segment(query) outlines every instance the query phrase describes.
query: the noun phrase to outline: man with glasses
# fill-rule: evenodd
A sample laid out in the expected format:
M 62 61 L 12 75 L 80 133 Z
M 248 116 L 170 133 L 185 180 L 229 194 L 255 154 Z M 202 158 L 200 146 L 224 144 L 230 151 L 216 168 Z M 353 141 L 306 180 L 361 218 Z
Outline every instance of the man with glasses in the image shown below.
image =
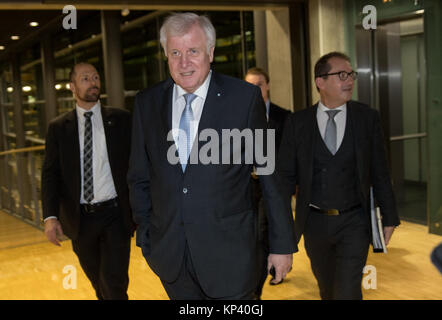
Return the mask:
M 399 220 L 389 175 L 385 146 L 378 112 L 363 104 L 351 100 L 354 83 L 358 74 L 352 69 L 349 57 L 341 53 L 333 52 L 320 58 L 315 65 L 315 83 L 320 95 L 320 101 L 314 106 L 290 115 L 284 128 L 277 168 L 285 195 L 285 201 L 289 202 L 292 194 L 298 189 L 295 220 L 295 229 L 298 242 L 303 234 L 306 251 L 310 259 L 312 270 L 317 280 L 322 299 L 362 299 L 361 283 L 363 268 L 366 262 L 370 241 L 370 187 L 373 186 L 374 194 L 381 211 L 385 241 L 387 245 L 394 229 L 399 224 Z

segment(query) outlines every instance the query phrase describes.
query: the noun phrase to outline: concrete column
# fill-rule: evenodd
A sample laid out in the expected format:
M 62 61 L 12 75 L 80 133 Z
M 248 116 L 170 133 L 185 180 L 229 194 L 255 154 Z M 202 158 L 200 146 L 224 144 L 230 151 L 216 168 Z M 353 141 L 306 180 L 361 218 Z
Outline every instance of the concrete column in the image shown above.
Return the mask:
M 49 35 L 42 40 L 41 45 L 42 68 L 43 78 L 44 97 L 45 101 L 44 112 L 44 121 L 45 131 L 47 130 L 49 123 L 52 119 L 56 117 L 57 113 L 57 105 L 55 85 L 55 61 L 54 59 L 52 39 Z
M 293 85 L 291 45 L 289 13 L 289 9 L 267 10 L 266 13 L 267 39 L 268 70 L 270 81 L 270 97 L 273 102 L 289 110 L 293 110 Z
M 106 105 L 114 107 L 124 108 L 125 104 L 124 93 L 124 78 L 121 41 L 119 11 L 101 11 L 101 24 L 103 44 L 104 67 L 107 101 Z
M 343 0 L 311 0 L 308 2 L 309 20 L 309 38 L 310 44 L 311 74 L 312 84 L 311 82 L 312 98 L 312 102 L 315 103 L 320 99 L 314 81 L 314 66 L 317 60 L 323 55 L 332 51 L 345 51 L 346 47 L 346 43 L 344 25 L 344 7 Z
M 268 71 L 268 66 L 267 43 L 267 34 L 266 19 L 266 15 L 265 11 L 261 10 L 256 10 L 253 12 L 254 22 L 254 36 L 255 40 L 256 62 L 256 66 Z

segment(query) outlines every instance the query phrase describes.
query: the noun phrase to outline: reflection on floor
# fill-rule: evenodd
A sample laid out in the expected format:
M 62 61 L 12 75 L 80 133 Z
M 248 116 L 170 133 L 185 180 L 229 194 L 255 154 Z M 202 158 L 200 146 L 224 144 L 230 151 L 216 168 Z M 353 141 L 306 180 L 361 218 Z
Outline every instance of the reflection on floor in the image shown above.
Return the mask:
M 77 259 L 72 250 L 71 241 L 64 241 L 61 247 L 57 247 L 46 241 L 42 232 L 7 214 L 0 212 L 0 299 L 86 299 L 96 299 L 93 290 L 80 267 Z M 442 276 L 431 263 L 429 256 L 432 249 L 442 241 L 442 236 L 428 234 L 425 226 L 404 222 L 395 232 L 387 255 L 369 253 L 367 272 L 364 276 L 364 298 L 369 300 L 378 299 L 442 299 Z M 299 253 L 295 254 L 293 269 L 283 284 L 276 286 L 265 285 L 262 299 L 272 300 L 279 299 L 319 299 L 319 293 L 301 240 Z M 133 238 L 129 273 L 130 283 L 128 292 L 130 299 L 162 300 L 167 298 L 159 280 L 148 267 Z
M 427 214 L 426 210 L 427 206 L 426 202 L 427 200 L 427 187 L 425 183 L 417 183 L 409 181 L 405 182 L 400 186 L 395 187 L 395 194 L 397 199 L 398 211 L 401 219 L 408 221 L 425 225 L 427 224 Z

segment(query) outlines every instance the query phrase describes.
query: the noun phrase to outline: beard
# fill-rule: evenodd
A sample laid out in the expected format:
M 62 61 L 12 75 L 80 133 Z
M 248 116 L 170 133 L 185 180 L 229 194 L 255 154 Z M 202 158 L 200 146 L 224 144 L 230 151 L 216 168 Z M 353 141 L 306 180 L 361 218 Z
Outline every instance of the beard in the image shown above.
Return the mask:
M 80 99 L 86 102 L 97 102 L 100 96 L 100 89 L 97 87 L 92 87 L 88 89 L 87 89 L 85 93 L 81 96 L 80 95 Z M 97 89 L 97 92 L 92 92 L 93 89 Z

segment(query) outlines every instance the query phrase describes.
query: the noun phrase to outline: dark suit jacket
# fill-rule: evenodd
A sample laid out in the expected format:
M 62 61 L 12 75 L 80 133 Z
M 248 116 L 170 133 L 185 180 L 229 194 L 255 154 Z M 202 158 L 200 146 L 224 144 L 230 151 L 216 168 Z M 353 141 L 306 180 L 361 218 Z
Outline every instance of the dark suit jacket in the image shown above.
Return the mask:
M 369 187 L 374 186 L 374 193 L 382 213 L 384 226 L 395 226 L 400 223 L 398 216 L 389 173 L 388 165 L 379 115 L 377 111 L 363 104 L 350 100 L 347 104 L 347 117 L 350 117 L 355 144 L 357 171 L 357 179 L 359 187 L 361 202 L 368 220 L 370 216 L 369 195 Z M 283 133 L 283 137 L 278 157 L 277 172 L 285 194 L 285 202 L 290 201 L 290 196 L 295 193 L 296 186 L 297 188 L 295 227 L 298 242 L 303 232 L 306 220 L 310 210 L 313 168 L 313 158 L 315 138 L 314 133 L 318 130 L 316 114 L 318 105 L 314 106 L 295 113 L 289 116 Z
M 252 291 L 256 285 L 257 269 L 257 248 L 256 217 L 252 209 L 250 189 L 250 176 L 253 165 L 189 164 L 183 174 L 180 163 L 173 165 L 166 159 L 169 148 L 176 150 L 174 141 L 167 141 L 167 136 L 172 127 L 172 106 L 173 80 L 169 79 L 136 95 L 133 123 L 132 150 L 128 177 L 131 203 L 137 225 L 137 245 L 141 247 L 144 255 L 151 268 L 163 281 L 171 282 L 176 279 L 181 268 L 186 244 L 189 248 L 198 279 L 205 293 L 212 297 L 222 297 Z M 243 81 L 213 72 L 198 129 L 199 134 L 205 128 L 214 128 L 221 135 L 221 129 L 266 128 L 265 106 L 258 88 Z M 271 209 L 270 215 L 270 252 L 286 254 L 296 251 L 290 208 L 284 205 L 273 174 L 268 176 L 262 176 L 264 195 L 268 197 Z M 199 150 L 205 142 L 199 142 Z
M 42 172 L 42 194 L 43 214 L 44 218 L 51 216 L 57 216 L 62 226 L 64 234 L 74 241 L 78 236 L 80 221 L 80 198 L 81 192 L 80 153 L 77 115 L 75 109 L 56 118 L 50 122 L 46 139 L 46 152 Z M 131 115 L 128 111 L 120 109 L 101 106 L 101 109 L 105 133 L 108 156 L 115 186 L 124 220 L 125 227 L 128 232 L 132 232 L 133 224 L 129 202 L 128 189 L 126 177 L 128 169 L 128 164 L 130 149 Z
M 269 113 L 268 128 L 275 129 L 276 152 L 278 152 L 279 148 L 282 138 L 282 134 L 284 126 L 285 121 L 287 117 L 291 112 L 271 102 L 270 101 Z

